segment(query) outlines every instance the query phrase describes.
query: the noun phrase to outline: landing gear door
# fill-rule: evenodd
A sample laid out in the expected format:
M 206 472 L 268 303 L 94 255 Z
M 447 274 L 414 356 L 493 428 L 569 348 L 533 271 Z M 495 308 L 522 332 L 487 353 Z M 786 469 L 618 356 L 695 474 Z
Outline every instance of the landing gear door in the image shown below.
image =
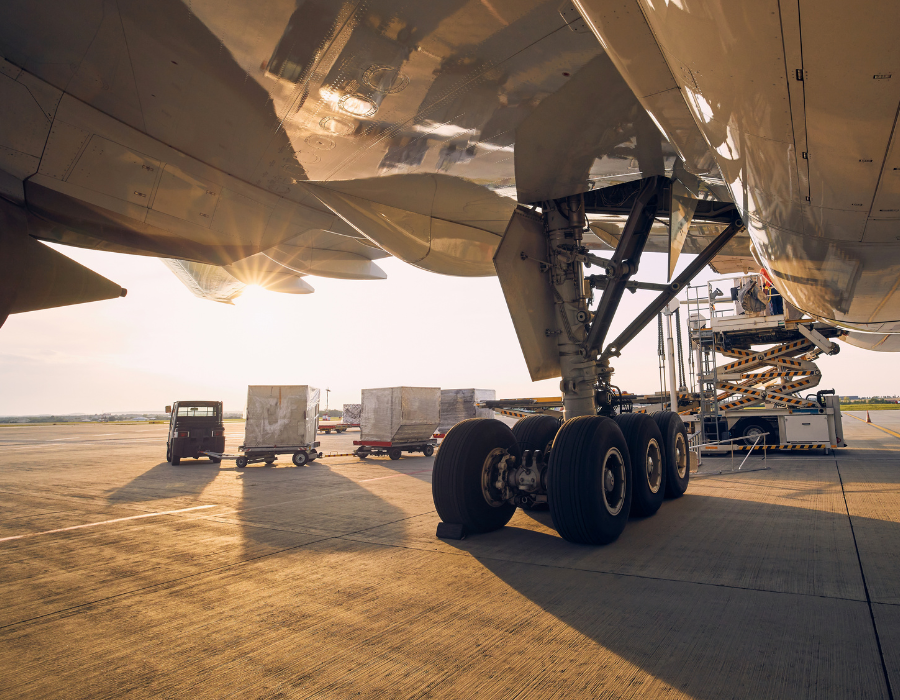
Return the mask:
M 555 307 L 555 301 L 544 263 L 548 255 L 547 239 L 541 215 L 520 208 L 514 212 L 493 260 L 512 320 L 532 381 L 561 377 L 558 348 L 559 323 Z

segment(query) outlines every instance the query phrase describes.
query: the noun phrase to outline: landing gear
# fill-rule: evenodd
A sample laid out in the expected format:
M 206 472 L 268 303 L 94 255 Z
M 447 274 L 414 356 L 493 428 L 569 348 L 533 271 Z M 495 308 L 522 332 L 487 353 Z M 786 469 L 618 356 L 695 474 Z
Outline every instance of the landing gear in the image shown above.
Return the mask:
M 552 477 L 548 481 L 547 493 L 554 526 L 562 537 L 571 542 L 597 545 L 609 543 L 618 538 L 625 526 L 630 513 L 632 494 L 632 483 L 628 449 L 624 435 L 613 420 L 599 416 L 582 416 L 570 420 L 563 424 L 554 441 L 549 467 Z
M 639 516 L 649 516 L 655 514 L 664 500 L 667 474 L 665 470 L 663 440 L 656 422 L 648 414 L 625 414 L 616 417 L 615 421 L 624 434 L 629 452 L 633 485 L 631 514 Z
M 666 485 L 665 489 L 667 498 L 677 498 L 684 494 L 688 488 L 690 473 L 687 434 L 684 424 L 680 417 L 674 412 L 665 411 L 656 413 L 651 416 L 659 429 L 663 440 Z
M 516 507 L 507 497 L 509 493 L 508 478 L 511 467 L 521 456 L 515 437 L 507 425 L 497 420 L 474 418 L 459 423 L 448 432 L 435 459 L 432 484 L 433 498 L 438 514 L 444 522 L 461 525 L 470 533 L 487 532 L 501 528 L 513 517 Z
M 688 442 L 684 426 L 678 414 L 632 415 L 631 398 L 613 385 L 611 361 L 706 265 L 742 227 L 735 207 L 727 203 L 683 202 L 692 188 L 661 176 L 653 176 L 615 187 L 608 197 L 601 191 L 538 202 L 533 209 L 516 209 L 494 257 L 494 264 L 532 381 L 559 377 L 566 423 L 544 414 L 526 417 L 511 430 L 496 420 L 473 419 L 459 424 L 448 433 L 433 466 L 433 497 L 442 522 L 437 536 L 457 539 L 469 532 L 485 532 L 506 525 L 517 507 L 526 509 L 548 503 L 554 525 L 562 537 L 574 543 L 607 544 L 619 537 L 631 512 L 648 517 L 657 511 L 665 496 L 676 497 L 685 492 L 689 478 Z M 666 284 L 633 281 L 655 220 L 665 214 L 683 232 L 696 215 L 728 226 L 676 277 Z M 611 259 L 598 256 L 589 238 L 588 214 L 621 216 L 629 202 L 631 208 Z M 625 290 L 655 290 L 659 296 L 612 341 L 606 341 L 613 319 Z M 670 246 L 670 269 L 680 253 L 683 240 L 678 233 Z M 606 272 L 585 276 L 584 267 L 597 266 Z M 592 290 L 603 290 L 595 310 Z M 683 168 L 677 178 L 690 176 Z

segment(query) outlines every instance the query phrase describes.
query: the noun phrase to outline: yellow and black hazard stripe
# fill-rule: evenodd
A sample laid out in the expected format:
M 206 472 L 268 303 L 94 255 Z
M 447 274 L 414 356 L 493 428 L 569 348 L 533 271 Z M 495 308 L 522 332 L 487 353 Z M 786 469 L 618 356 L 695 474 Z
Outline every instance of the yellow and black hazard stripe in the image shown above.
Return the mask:
M 729 446 L 725 445 L 717 446 L 710 446 L 700 449 L 721 450 L 747 451 L 754 449 L 758 451 L 763 448 L 770 450 L 805 450 L 820 449 L 835 448 L 835 445 L 825 444 L 802 444 L 780 445 L 771 445 L 765 446 L 760 444 L 755 446 L 741 445 L 737 445 Z

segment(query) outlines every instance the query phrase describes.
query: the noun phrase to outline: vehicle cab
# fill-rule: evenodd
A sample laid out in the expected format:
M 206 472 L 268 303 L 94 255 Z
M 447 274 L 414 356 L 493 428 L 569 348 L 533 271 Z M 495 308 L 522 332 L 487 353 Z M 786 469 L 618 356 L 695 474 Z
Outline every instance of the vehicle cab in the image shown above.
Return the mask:
M 220 453 L 224 452 L 225 443 L 222 402 L 208 401 L 180 401 L 166 407 L 166 412 L 170 414 L 170 421 L 167 444 L 167 461 L 174 465 L 178 465 L 182 457 L 200 458 L 205 451 Z M 221 459 L 210 457 L 211 461 L 218 463 Z

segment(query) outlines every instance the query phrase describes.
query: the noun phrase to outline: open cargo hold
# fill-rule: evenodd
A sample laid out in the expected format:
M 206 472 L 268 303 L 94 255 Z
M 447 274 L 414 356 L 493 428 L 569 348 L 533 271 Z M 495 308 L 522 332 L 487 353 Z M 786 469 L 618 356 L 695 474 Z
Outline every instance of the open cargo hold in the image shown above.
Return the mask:
M 471 418 L 494 418 L 494 412 L 487 408 L 478 408 L 474 405 L 479 402 L 496 399 L 496 391 L 492 390 L 468 388 L 470 389 L 441 389 L 440 425 L 437 430 L 437 434 L 445 434 L 458 423 Z
M 348 425 L 356 426 L 360 425 L 360 421 L 362 409 L 362 404 L 343 404 L 343 408 L 342 423 Z
M 395 387 L 391 388 L 367 389 L 362 390 L 361 441 L 371 441 L 387 443 L 400 443 L 422 441 L 430 438 L 440 423 L 441 389 L 434 387 Z
M 294 386 L 248 386 L 248 392 L 244 447 L 248 448 L 310 445 L 316 440 L 317 417 L 320 391 L 316 388 L 304 385 Z

